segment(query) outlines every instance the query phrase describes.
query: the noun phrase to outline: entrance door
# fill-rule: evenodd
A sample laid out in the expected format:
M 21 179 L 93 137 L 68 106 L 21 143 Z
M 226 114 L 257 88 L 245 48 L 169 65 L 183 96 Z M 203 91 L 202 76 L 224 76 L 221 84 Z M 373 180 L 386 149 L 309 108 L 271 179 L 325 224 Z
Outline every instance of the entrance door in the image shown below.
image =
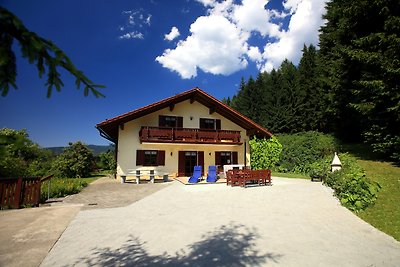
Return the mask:
M 193 172 L 194 168 L 197 164 L 197 152 L 185 152 L 185 176 L 191 176 Z
M 202 151 L 179 151 L 178 173 L 179 176 L 192 176 L 193 172 L 194 166 L 198 165 L 202 166 L 202 175 L 204 172 L 204 152 Z

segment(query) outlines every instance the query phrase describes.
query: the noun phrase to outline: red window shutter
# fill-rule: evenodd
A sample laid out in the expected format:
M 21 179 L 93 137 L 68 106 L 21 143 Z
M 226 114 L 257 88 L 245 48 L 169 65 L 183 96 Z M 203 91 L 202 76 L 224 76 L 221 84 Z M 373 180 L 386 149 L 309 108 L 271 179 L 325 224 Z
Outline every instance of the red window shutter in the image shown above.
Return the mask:
M 144 150 L 137 150 L 136 157 L 136 165 L 139 166 L 144 164 Z
M 216 119 L 216 130 L 221 130 L 221 120 L 220 119 Z
M 185 176 L 185 151 L 179 151 L 178 162 L 178 176 Z
M 177 117 L 177 128 L 183 128 L 183 117 Z
M 234 151 L 233 153 L 232 151 L 232 161 L 233 163 L 231 164 L 238 164 L 238 152 Z
M 215 152 L 215 165 L 219 166 L 220 164 L 221 166 L 221 152 Z
M 157 165 L 160 166 L 165 166 L 165 151 L 161 150 L 160 149 L 157 153 Z
M 204 175 L 204 151 L 198 151 L 197 154 L 197 161 L 198 165 L 202 166 L 202 175 Z

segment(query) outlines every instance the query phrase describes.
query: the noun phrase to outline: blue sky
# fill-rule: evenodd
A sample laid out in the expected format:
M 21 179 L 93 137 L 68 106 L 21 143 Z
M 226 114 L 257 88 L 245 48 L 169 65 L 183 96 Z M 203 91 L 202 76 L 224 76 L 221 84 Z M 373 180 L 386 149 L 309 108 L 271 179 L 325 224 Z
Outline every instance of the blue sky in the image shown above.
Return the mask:
M 60 93 L 54 91 L 50 99 L 46 98 L 45 76 L 40 79 L 34 66 L 21 57 L 18 44 L 13 46 L 17 57 L 17 90 L 11 90 L 7 96 L 0 98 L 0 128 L 27 129 L 31 139 L 42 147 L 63 146 L 79 140 L 89 144 L 105 145 L 110 142 L 100 137 L 95 125 L 104 120 L 155 102 L 197 86 L 218 99 L 231 96 L 237 92 L 241 77 L 256 76 L 260 70 L 268 71 L 277 67 L 286 57 L 297 65 L 303 44 L 318 44 L 318 29 L 323 23 L 324 1 L 318 0 L 237 0 L 218 1 L 212 0 L 121 0 L 117 1 L 99 0 L 75 1 L 55 0 L 2 0 L 0 4 L 18 16 L 28 29 L 53 42 L 66 53 L 78 69 L 82 70 L 93 82 L 107 86 L 101 91 L 107 97 L 98 99 L 93 96 L 84 97 L 83 92 L 76 89 L 73 76 L 61 70 L 64 86 Z

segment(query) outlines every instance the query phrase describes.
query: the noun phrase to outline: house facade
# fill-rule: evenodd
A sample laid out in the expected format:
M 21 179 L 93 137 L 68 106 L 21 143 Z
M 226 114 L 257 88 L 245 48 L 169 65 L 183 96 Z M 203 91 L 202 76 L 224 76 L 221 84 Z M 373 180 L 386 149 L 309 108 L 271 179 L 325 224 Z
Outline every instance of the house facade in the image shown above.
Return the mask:
M 101 135 L 116 144 L 117 170 L 117 176 L 133 174 L 135 170 L 147 170 L 152 169 L 158 172 L 167 173 L 178 176 L 191 176 L 194 166 L 201 165 L 204 173 L 206 173 L 209 165 L 216 165 L 219 171 L 223 171 L 223 165 L 242 164 L 250 167 L 250 155 L 249 140 L 255 135 L 259 137 L 271 137 L 270 132 L 198 88 L 190 90 L 141 108 L 102 122 L 96 125 Z

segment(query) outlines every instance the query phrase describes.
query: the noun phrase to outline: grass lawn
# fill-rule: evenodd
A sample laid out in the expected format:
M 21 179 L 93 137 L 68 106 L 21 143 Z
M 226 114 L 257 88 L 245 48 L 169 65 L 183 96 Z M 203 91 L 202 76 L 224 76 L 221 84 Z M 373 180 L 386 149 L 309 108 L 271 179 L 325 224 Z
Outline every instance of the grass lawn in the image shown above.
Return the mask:
M 303 174 L 291 173 L 283 173 L 272 171 L 272 176 L 280 177 L 285 178 L 293 178 L 308 179 L 312 179 L 307 175 Z
M 43 182 L 41 188 L 41 194 L 40 199 L 42 203 L 46 201 L 48 197 L 53 198 L 57 198 L 79 193 L 83 188 L 87 186 L 92 182 L 103 176 L 94 175 L 86 178 L 54 178 L 49 181 Z
M 397 240 L 400 241 L 400 167 L 396 167 L 394 164 L 387 162 L 383 162 L 371 160 L 358 159 L 358 162 L 362 168 L 366 171 L 367 177 L 379 183 L 382 187 L 378 194 L 378 198 L 374 206 L 368 208 L 364 211 L 355 214 L 378 229 L 392 236 Z
M 355 214 L 378 229 L 392 236 L 400 242 L 400 167 L 392 163 L 379 160 L 379 155 L 372 153 L 370 148 L 364 144 L 352 144 L 350 145 L 344 145 L 344 149 L 356 157 L 358 163 L 365 171 L 368 178 L 379 183 L 381 186 L 376 203 L 372 206 L 363 211 Z

